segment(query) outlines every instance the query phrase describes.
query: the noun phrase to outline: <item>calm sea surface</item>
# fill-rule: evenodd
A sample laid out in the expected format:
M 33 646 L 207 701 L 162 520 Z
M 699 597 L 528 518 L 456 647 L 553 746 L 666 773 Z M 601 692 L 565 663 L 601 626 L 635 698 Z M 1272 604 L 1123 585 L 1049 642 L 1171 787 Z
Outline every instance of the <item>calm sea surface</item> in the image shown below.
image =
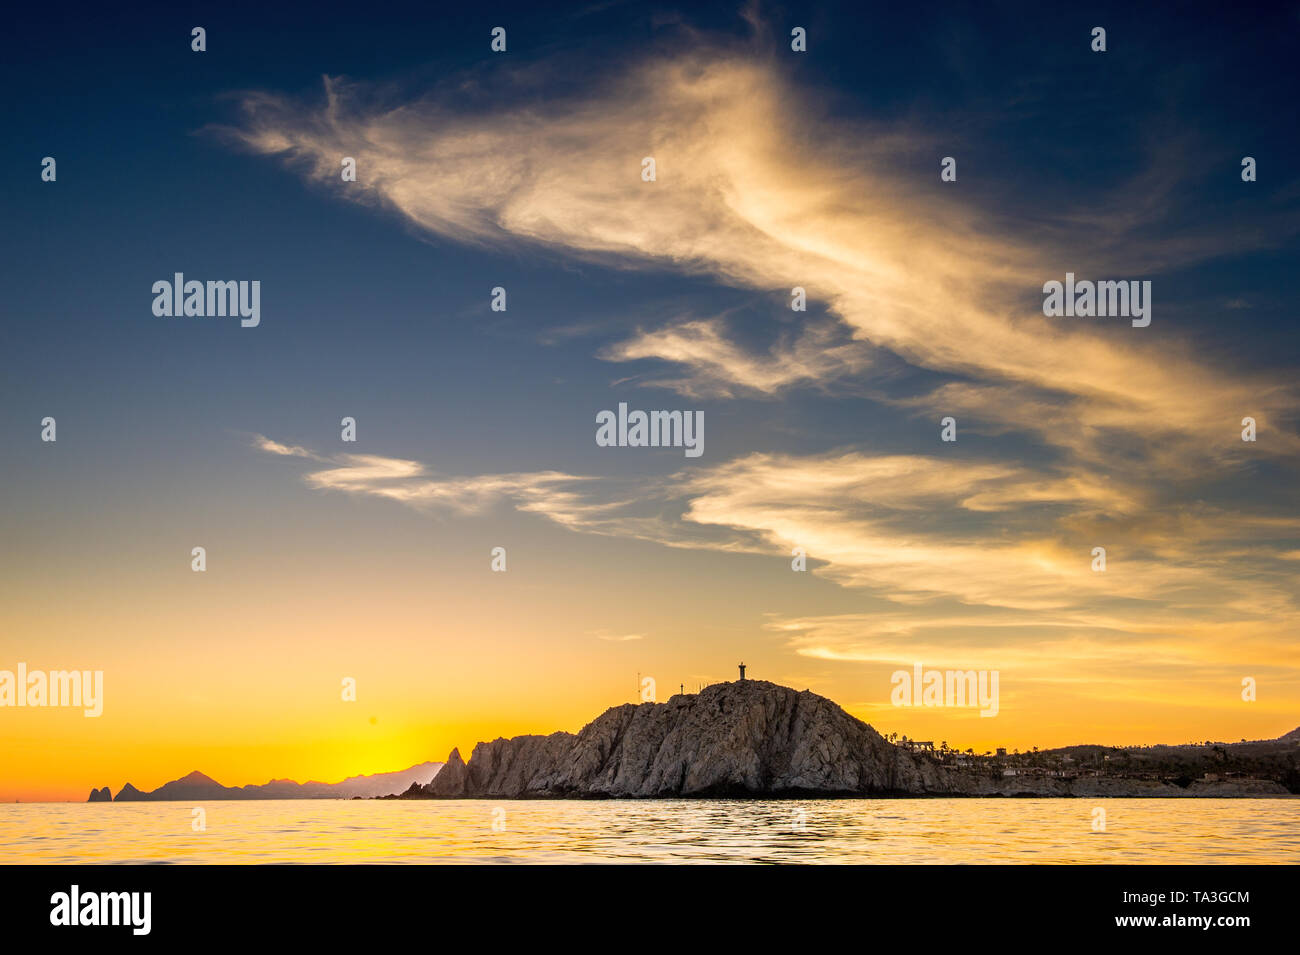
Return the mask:
M 0 804 L 0 863 L 491 863 L 651 862 L 916 863 L 1300 863 L 1300 798 L 1287 799 L 923 799 L 803 801 L 347 801 L 315 800 L 134 804 Z M 1105 809 L 1105 832 L 1093 832 L 1093 810 Z M 205 810 L 206 831 L 194 831 L 196 806 Z

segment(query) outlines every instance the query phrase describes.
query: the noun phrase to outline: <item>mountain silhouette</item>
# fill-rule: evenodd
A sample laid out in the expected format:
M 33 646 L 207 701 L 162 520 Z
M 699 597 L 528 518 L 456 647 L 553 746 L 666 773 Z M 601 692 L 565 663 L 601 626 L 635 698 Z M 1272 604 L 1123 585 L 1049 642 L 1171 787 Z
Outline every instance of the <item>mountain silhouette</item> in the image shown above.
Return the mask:
M 300 783 L 287 779 L 272 779 L 265 784 L 227 787 L 201 772 L 196 770 L 181 778 L 169 782 L 150 792 L 142 792 L 128 782 L 114 798 L 113 802 L 148 801 L 195 801 L 370 797 L 379 796 L 413 784 L 424 785 L 431 781 L 444 765 L 439 762 L 425 762 L 400 771 L 350 777 L 338 783 L 325 783 L 314 781 Z M 92 790 L 89 802 L 106 801 L 105 790 Z

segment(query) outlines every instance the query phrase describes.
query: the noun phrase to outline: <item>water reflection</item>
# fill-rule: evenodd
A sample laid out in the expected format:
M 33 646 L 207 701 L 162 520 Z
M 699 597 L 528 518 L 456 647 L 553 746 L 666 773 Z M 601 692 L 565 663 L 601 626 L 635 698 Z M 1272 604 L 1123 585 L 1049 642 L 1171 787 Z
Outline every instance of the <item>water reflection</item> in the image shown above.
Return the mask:
M 739 801 L 273 801 L 136 804 L 12 804 L 0 806 L 0 863 L 162 862 L 183 863 L 677 862 L 886 863 L 1300 863 L 1300 799 L 1126 799 L 892 800 Z M 1106 832 L 1092 832 L 1093 805 L 1106 809 Z M 206 832 L 191 829 L 194 804 L 206 809 Z

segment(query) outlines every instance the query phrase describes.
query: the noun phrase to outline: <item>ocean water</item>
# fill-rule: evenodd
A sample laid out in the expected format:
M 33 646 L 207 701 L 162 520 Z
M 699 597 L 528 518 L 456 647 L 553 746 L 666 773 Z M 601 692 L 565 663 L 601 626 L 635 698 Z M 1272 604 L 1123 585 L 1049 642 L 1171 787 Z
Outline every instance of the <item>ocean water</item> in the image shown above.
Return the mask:
M 656 801 L 348 801 L 318 800 L 129 804 L 0 804 L 0 863 L 581 863 L 585 862 L 760 863 L 1135 863 L 1214 864 L 1300 862 L 1300 799 L 935 799 Z M 1105 810 L 1105 831 L 1093 831 L 1096 808 Z M 202 808 L 205 830 L 195 832 L 196 808 Z

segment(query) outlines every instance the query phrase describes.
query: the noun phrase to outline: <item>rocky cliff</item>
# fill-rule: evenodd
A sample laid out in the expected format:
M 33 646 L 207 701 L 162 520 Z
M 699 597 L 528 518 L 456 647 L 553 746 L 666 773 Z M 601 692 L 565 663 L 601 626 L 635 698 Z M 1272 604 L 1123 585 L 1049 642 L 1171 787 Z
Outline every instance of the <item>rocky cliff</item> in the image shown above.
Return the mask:
M 983 779 L 953 773 L 888 743 L 875 730 L 823 697 L 766 682 L 753 680 L 712 685 L 698 694 L 676 695 L 666 702 L 613 707 L 576 734 L 563 733 L 502 739 L 476 745 L 468 764 L 454 750 L 434 781 L 407 796 L 457 798 L 740 796 L 765 795 L 978 794 Z
M 887 742 L 879 733 L 826 698 L 766 682 L 752 680 L 712 685 L 698 694 L 676 695 L 665 703 L 626 704 L 608 710 L 576 734 L 561 732 L 478 743 L 467 764 L 455 749 L 438 775 L 427 785 L 416 784 L 390 798 L 602 798 L 919 795 L 1083 797 L 1286 796 L 1289 791 L 1277 782 L 1260 779 L 1218 782 L 1196 781 L 1184 786 L 1118 773 L 1069 777 L 998 775 L 1000 771 L 951 768 Z

